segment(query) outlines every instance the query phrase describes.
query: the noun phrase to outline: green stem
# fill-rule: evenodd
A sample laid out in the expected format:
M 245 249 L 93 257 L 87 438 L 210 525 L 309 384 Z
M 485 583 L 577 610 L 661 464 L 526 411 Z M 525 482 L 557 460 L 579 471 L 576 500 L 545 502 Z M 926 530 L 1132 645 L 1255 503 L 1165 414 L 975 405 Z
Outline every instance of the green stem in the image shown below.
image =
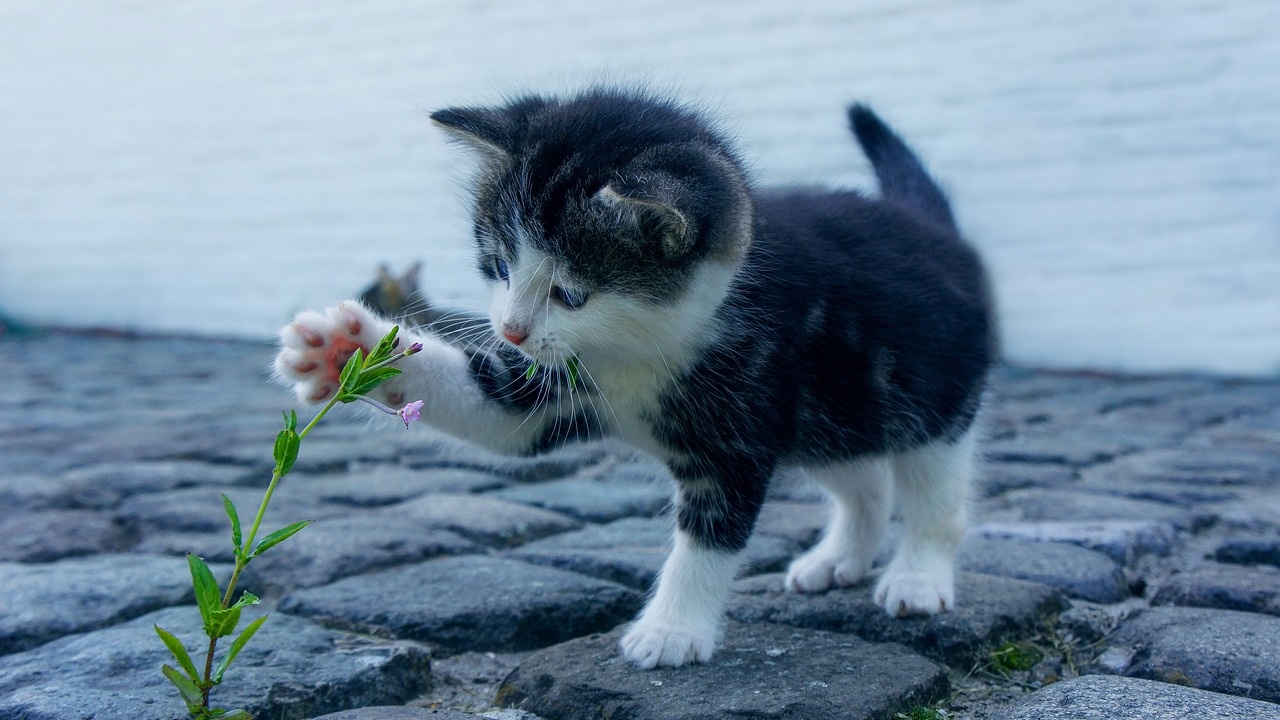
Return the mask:
M 221 603 L 223 610 L 230 605 L 240 575 L 247 563 L 247 551 L 252 548 L 269 503 L 283 474 L 277 466 L 258 510 L 246 541 L 242 547 L 244 551 L 238 554 L 233 573 L 228 582 L 227 588 Z M 207 653 L 202 688 L 202 708 L 209 708 L 209 696 L 212 685 L 211 675 L 217 642 L 216 638 L 211 637 Z M 340 396 L 334 396 L 298 434 L 301 441 L 317 424 L 340 400 Z
M 279 482 L 283 476 L 278 467 L 274 472 L 243 547 L 242 557 L 238 557 L 231 577 L 222 601 L 223 609 L 229 606 L 239 577 L 248 560 L 241 558 L 247 556 L 248 551 L 252 548 L 269 503 Z M 318 423 L 340 400 L 340 396 L 334 396 L 298 434 L 299 440 L 304 439 Z

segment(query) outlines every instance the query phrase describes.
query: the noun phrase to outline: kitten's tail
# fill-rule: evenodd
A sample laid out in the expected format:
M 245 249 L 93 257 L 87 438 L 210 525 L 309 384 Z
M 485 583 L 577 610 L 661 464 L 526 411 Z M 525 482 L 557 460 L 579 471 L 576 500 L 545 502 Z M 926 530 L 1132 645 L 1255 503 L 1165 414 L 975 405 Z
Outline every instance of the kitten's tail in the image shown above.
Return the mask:
M 948 202 L 944 194 L 909 147 L 867 106 L 855 103 L 848 111 L 852 131 L 873 166 L 880 186 L 881 194 L 885 199 L 921 213 L 926 219 L 943 225 L 952 230 L 958 230 Z

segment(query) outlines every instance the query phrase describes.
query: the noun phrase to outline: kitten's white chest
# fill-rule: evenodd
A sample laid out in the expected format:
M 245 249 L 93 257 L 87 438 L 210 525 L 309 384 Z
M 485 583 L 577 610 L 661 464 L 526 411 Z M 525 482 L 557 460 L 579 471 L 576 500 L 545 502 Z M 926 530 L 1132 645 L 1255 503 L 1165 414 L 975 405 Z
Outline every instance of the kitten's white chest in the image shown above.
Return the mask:
M 648 454 L 665 459 L 670 453 L 654 434 L 654 422 L 662 413 L 660 402 L 663 392 L 675 382 L 666 368 L 642 364 L 632 364 L 624 366 L 603 365 L 592 373 L 592 379 L 597 390 L 596 403 L 599 416 L 611 435 Z

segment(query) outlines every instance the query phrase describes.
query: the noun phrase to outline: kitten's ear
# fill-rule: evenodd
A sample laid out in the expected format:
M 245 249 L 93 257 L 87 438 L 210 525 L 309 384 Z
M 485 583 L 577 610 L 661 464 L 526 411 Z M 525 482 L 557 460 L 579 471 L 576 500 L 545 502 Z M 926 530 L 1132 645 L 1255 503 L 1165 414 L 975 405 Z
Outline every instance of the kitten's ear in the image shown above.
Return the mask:
M 660 233 L 664 255 L 673 259 L 682 256 L 692 248 L 696 233 L 690 218 L 674 204 L 678 189 L 673 179 L 664 176 L 635 178 L 625 181 L 613 181 L 603 187 L 596 195 L 597 200 L 611 207 L 624 209 L 646 231 Z
M 547 101 L 539 97 L 533 96 L 521 99 L 501 108 L 448 108 L 431 113 L 431 119 L 456 138 L 489 155 L 501 159 L 506 159 L 515 154 L 528 127 L 529 119 L 532 114 L 546 105 Z

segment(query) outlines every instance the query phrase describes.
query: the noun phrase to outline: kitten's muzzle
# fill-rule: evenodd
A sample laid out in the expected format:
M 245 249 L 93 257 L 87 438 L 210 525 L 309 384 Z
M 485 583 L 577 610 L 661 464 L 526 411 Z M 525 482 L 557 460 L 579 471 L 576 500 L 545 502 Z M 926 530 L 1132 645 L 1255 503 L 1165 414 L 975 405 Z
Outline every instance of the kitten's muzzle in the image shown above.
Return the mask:
M 501 330 L 503 337 L 514 345 L 519 346 L 528 338 L 528 330 L 518 325 L 510 323 L 504 323 Z

